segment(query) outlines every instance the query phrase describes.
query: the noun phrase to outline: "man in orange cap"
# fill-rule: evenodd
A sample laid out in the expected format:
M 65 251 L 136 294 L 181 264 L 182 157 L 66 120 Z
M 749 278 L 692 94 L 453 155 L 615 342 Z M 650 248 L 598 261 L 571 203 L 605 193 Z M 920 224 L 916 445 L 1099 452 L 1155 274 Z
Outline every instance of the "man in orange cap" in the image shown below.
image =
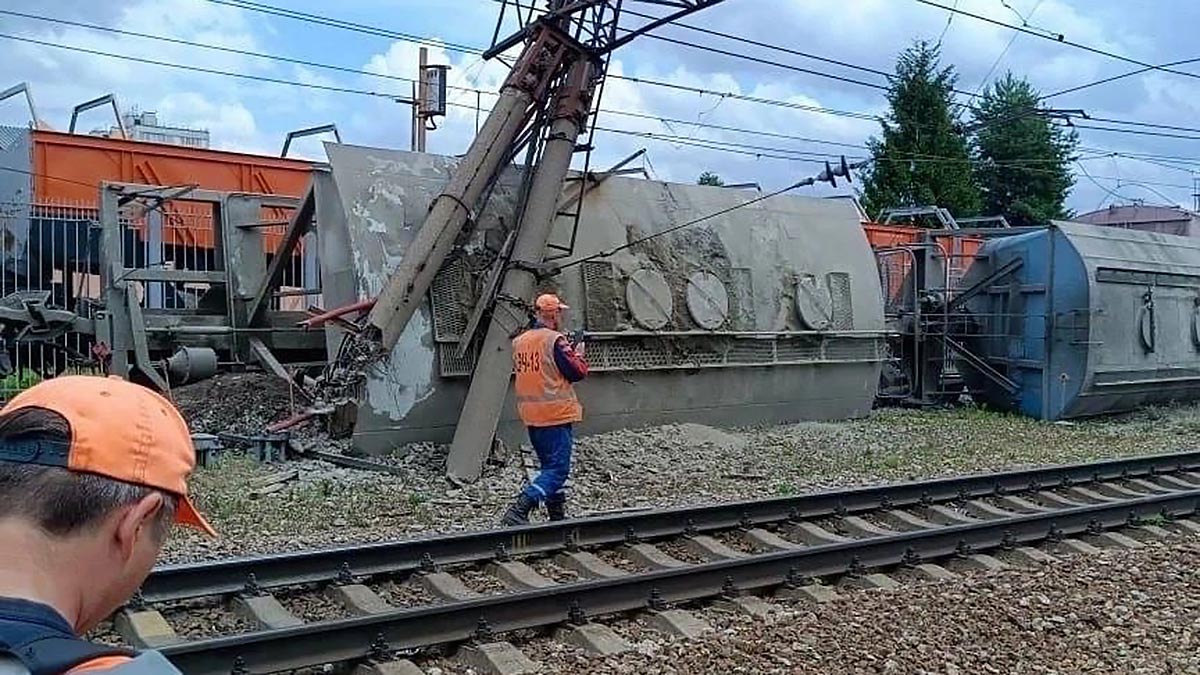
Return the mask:
M 195 453 L 187 425 L 177 410 L 158 393 L 117 378 L 66 376 L 44 381 L 19 395 L 0 411 L 0 672 L 39 675 L 101 671 L 115 675 L 178 672 L 162 655 L 151 651 L 140 653 L 94 644 L 80 638 L 121 606 L 136 592 L 151 570 L 173 522 L 216 534 L 188 499 L 186 480 L 195 465 Z
M 527 523 L 529 514 L 539 503 L 545 503 L 550 521 L 565 519 L 565 496 L 562 489 L 569 475 L 573 440 L 573 424 L 582 420 L 582 409 L 572 385 L 587 376 L 588 368 L 583 358 L 583 344 L 572 345 L 560 331 L 564 310 L 570 309 L 554 294 L 542 294 L 535 301 L 535 316 L 530 328 L 513 339 L 513 354 L 517 408 L 539 460 L 541 471 L 532 483 L 525 488 L 502 517 L 502 524 L 511 526 Z

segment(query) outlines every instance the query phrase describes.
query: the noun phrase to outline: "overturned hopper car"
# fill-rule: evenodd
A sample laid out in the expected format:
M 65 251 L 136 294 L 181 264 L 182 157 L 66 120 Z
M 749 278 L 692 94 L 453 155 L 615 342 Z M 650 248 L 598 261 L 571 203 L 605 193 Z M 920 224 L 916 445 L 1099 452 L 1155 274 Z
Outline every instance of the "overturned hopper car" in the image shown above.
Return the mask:
M 860 416 L 872 409 L 884 347 L 881 291 L 875 262 L 855 208 L 847 201 L 783 195 L 668 234 L 672 226 L 749 201 L 755 194 L 737 190 L 614 177 L 588 189 L 577 229 L 569 216 L 560 218 L 548 252 L 562 273 L 544 278 L 539 290 L 557 292 L 572 308 L 568 329 L 586 329 L 592 375 L 579 392 L 586 411 L 581 432 L 596 432 L 640 424 L 693 421 L 726 426 Z M 474 310 L 487 284 L 487 272 L 513 224 L 520 177 L 514 169 L 501 178 L 469 241 L 441 269 L 427 306 L 413 318 L 388 361 L 370 374 L 355 425 L 356 447 L 375 453 L 408 441 L 449 441 L 461 410 L 473 364 Z M 332 144 L 327 147 L 332 175 L 317 178 L 318 204 L 341 203 L 340 215 L 318 208 L 324 300 L 331 307 L 376 295 L 418 228 L 432 198 L 443 188 L 454 159 Z M 501 297 L 495 315 L 515 334 L 525 317 L 512 299 Z M 499 426 L 500 438 L 516 441 L 524 435 L 509 400 Z M 593 257 L 661 232 L 663 234 L 603 257 Z M 580 183 L 570 183 L 563 201 L 570 202 Z M 330 327 L 330 347 L 336 349 L 339 328 Z
M 1200 239 L 1068 222 L 1055 222 L 1051 227 L 986 242 L 963 284 L 976 290 L 961 305 L 972 326 L 961 335 L 961 342 L 985 367 L 966 369 L 973 394 L 987 404 L 1042 419 L 1056 420 L 1129 410 L 1148 405 L 1200 398 Z

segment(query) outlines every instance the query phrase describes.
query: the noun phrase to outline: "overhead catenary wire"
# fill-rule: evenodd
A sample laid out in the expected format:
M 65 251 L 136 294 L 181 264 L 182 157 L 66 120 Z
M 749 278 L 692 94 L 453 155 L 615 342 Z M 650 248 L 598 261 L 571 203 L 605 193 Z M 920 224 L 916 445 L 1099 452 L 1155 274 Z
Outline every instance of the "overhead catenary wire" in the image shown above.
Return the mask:
M 247 0 L 207 0 L 211 3 L 295 20 L 365 34 L 392 39 L 405 40 L 416 43 L 479 56 L 485 52 L 483 48 L 458 43 L 441 41 L 427 37 L 334 18 Z
M 5 166 L 0 166 L 0 171 L 15 173 L 56 181 L 70 183 L 94 189 L 99 189 L 99 184 L 95 183 L 87 182 L 37 171 L 26 170 L 15 167 Z
M 975 95 L 978 96 L 982 93 L 988 81 L 1022 33 L 1014 30 L 1005 46 L 993 62 L 975 90 Z M 1021 26 L 1028 27 L 1028 21 L 1032 16 L 1041 6 L 1045 0 L 1038 0 L 1025 17 L 1008 5 L 1003 5 L 1023 20 Z
M 1149 63 L 1113 52 L 1070 40 L 1062 34 L 1049 34 L 1024 26 L 1009 23 L 940 3 L 933 0 L 914 0 L 915 2 L 974 19 L 1075 48 L 1106 57 L 1151 69 L 1196 79 L 1200 79 L 1200 74 L 1177 70 L 1164 66 Z
M 0 33 L 0 39 L 9 39 L 49 47 L 170 68 L 263 82 L 341 93 L 360 95 L 395 100 L 403 100 L 405 96 L 395 93 L 308 82 L 301 82 L 268 76 L 236 72 L 114 53 L 71 45 L 59 44 L 33 38 Z M 867 114 L 833 110 L 789 102 L 777 101 L 780 105 L 805 111 L 847 115 L 861 118 L 878 119 Z M 1145 132 L 1132 129 L 1121 129 L 1102 127 L 1094 127 L 1103 131 L 1123 132 L 1147 135 L 1167 135 L 1154 132 Z M 610 114 L 644 118 L 651 118 L 655 116 L 625 111 L 601 109 Z M 670 122 L 684 124 L 698 124 L 732 131 L 736 128 L 660 118 Z M 718 93 L 685 85 L 669 85 L 683 90 L 705 93 Z M 447 103 L 452 106 L 475 111 L 475 106 L 463 104 Z M 832 142 L 796 136 L 796 140 L 830 143 Z M 1172 134 L 1168 137 L 1199 139 L 1196 137 Z M 758 133 L 753 130 L 737 129 L 741 133 Z M 1093 128 L 1085 125 L 1075 125 L 1084 128 Z M 764 154 L 744 152 L 740 154 Z M 1114 120 L 1119 123 L 1124 121 Z
M 269 76 L 249 74 L 143 58 L 68 45 L 57 44 L 22 36 L 0 34 L 0 38 L 19 40 L 41 45 L 153 65 L 263 82 L 302 87 L 333 92 L 362 95 L 399 100 L 405 99 L 405 95 L 363 89 L 306 82 L 298 82 Z M 792 102 L 752 97 L 729 92 L 717 92 L 696 87 L 644 80 L 637 78 L 626 78 L 636 81 L 718 97 L 740 99 L 758 103 L 765 103 L 819 113 L 839 115 L 864 119 L 878 120 L 879 116 L 868 113 L 836 110 Z M 769 154 L 760 148 L 751 150 L 739 149 L 733 145 L 725 142 L 706 139 L 693 140 L 697 147 L 760 157 L 793 161 L 819 161 L 804 159 L 796 154 L 800 151 L 773 148 Z M 267 58 L 317 67 L 323 67 L 390 79 L 411 82 L 411 78 L 406 78 L 376 73 L 327 64 L 234 49 L 227 50 L 255 57 Z M 690 124 L 743 133 L 778 137 L 786 135 L 687 121 L 658 117 L 664 123 Z M 187 44 L 189 41 L 117 30 L 126 34 Z M 854 144 L 800 137 L 793 137 L 796 140 L 853 147 Z M 602 112 L 633 117 L 652 118 L 656 116 L 617 110 L 602 110 Z M 1134 121 L 1105 119 L 1110 122 L 1117 124 L 1156 126 L 1169 126 Z M 495 96 L 495 92 L 490 92 L 462 87 L 457 89 Z M 1106 131 L 1138 133 L 1134 130 L 1126 130 L 1097 127 L 1098 130 Z M 44 18 L 4 10 L 0 12 L 25 16 L 29 18 Z M 678 139 L 661 138 L 663 142 L 682 144 Z M 477 106 L 458 104 L 460 108 L 476 110 Z M 77 22 L 68 23 L 92 29 L 94 26 Z M 190 46 L 215 47 L 199 43 L 195 43 Z M 901 161 L 891 158 L 881 158 L 885 161 Z M 1143 133 L 1145 135 L 1160 135 Z M 630 133 L 628 129 L 623 132 Z M 779 153 L 792 153 L 786 155 Z
M 1200 62 L 1200 58 L 1188 58 L 1136 69 L 1119 74 L 1080 84 L 1040 96 L 1040 100 L 1044 100 L 1102 85 L 1153 71 L 1180 65 L 1186 65 Z
M 416 81 L 412 78 L 290 57 L 210 44 L 170 37 L 27 13 L 0 9 L 1 14 L 153 40 L 300 65 L 409 83 Z M 183 67 L 213 74 L 226 74 L 230 76 L 286 84 L 292 84 L 281 79 L 191 66 L 186 66 L 126 55 L 119 55 L 96 50 L 91 53 L 169 67 Z M 686 86 L 687 91 L 724 98 L 732 98 L 759 103 L 797 107 L 796 103 L 742 95 L 735 92 L 721 92 Z M 851 117 L 878 119 L 878 115 L 810 106 L 799 107 L 807 111 Z M 1098 121 L 1120 124 L 1200 132 L 1200 129 L 1105 118 L 1093 118 Z M 381 97 L 404 98 L 403 94 L 393 94 L 341 87 L 313 85 L 317 88 L 348 93 L 364 93 Z M 447 86 L 453 89 L 482 95 L 497 96 L 495 92 L 453 85 Z M 635 78 L 624 78 L 631 81 L 660 86 L 682 87 L 673 83 L 666 83 Z M 629 114 L 624 111 L 602 110 L 614 114 Z M 277 9 L 258 3 L 247 3 L 259 7 Z M 298 13 L 310 18 L 316 16 Z M 282 12 L 295 12 L 291 10 L 278 10 Z M 410 37 L 422 37 L 396 33 Z M 240 3 L 244 0 L 230 0 Z M 66 44 L 57 46 L 69 48 Z M 222 2 L 226 0 L 212 0 Z
M 234 72 L 117 54 L 68 45 L 62 45 L 20 36 L 0 34 L 0 38 L 12 39 L 57 48 L 160 66 L 270 83 L 397 100 L 398 94 L 313 83 L 300 82 L 265 76 Z M 716 151 L 752 156 L 759 158 L 793 161 L 823 161 L 812 156 L 817 153 L 804 153 L 810 157 L 802 157 L 795 151 L 719 141 L 673 138 L 667 135 L 627 130 L 610 130 L 610 132 L 641 136 L 653 140 L 678 145 L 686 145 Z M 965 161 L 953 158 L 915 157 L 896 158 L 882 157 L 880 161 L 905 161 L 909 162 L 946 161 L 960 162 Z M 1161 135 L 1155 132 L 1138 132 L 1134 130 L 1110 129 L 1115 131 Z M 474 106 L 462 104 L 450 104 L 461 108 L 475 110 Z M 626 114 L 622 111 L 608 111 L 614 114 Z M 745 133 L 756 133 L 751 130 L 739 130 Z M 837 156 L 828 153 L 827 158 L 831 159 Z M 638 113 L 631 113 L 635 116 L 643 116 Z M 1200 137 L 1185 137 L 1199 140 Z
M 742 203 L 733 205 L 682 223 L 667 228 L 658 232 L 643 236 L 608 250 L 595 253 L 569 262 L 557 267 L 559 271 L 594 260 L 609 257 L 619 252 L 652 240 L 752 205 L 780 195 L 805 185 L 811 184 L 811 179 L 804 179 L 787 186 L 759 196 Z
M 451 51 L 478 55 L 483 53 L 483 48 L 457 43 L 440 41 L 427 37 L 280 7 L 249 0 L 207 0 L 213 3 L 376 36 L 407 40 L 445 48 Z M 1152 70 L 1158 70 L 1191 77 L 1200 77 L 1195 73 L 1173 70 L 1172 66 L 1200 62 L 1200 58 L 1182 60 L 1161 64 L 1152 64 L 1054 37 L 1028 26 L 1028 16 L 1022 18 L 1022 25 L 1015 25 L 959 9 L 928 0 L 916 0 L 917 2 L 1008 28 L 1014 31 L 1014 36 L 1022 33 L 1056 41 L 1141 66 L 1139 70 L 1079 85 L 1039 97 L 1043 100 L 1128 77 Z M 672 26 L 782 52 L 879 75 L 892 80 L 896 75 L 881 70 L 826 57 L 725 32 L 705 28 L 682 22 L 672 22 Z M 691 88 L 695 93 L 792 108 L 787 102 L 760 97 L 751 97 L 731 92 L 721 92 Z M 681 85 L 652 79 L 610 74 L 609 77 L 652 86 L 677 88 Z M 879 120 L 878 115 L 828 109 L 821 109 L 814 112 Z M 649 38 L 660 39 L 703 49 L 707 47 L 648 33 Z M 658 17 L 623 8 L 625 14 L 650 19 Z M 955 89 L 953 92 L 976 98 L 980 93 Z M 841 79 L 850 79 L 817 71 L 813 74 Z M 746 56 L 715 49 L 714 51 L 739 58 Z M 873 87 L 884 88 L 877 85 L 855 81 Z

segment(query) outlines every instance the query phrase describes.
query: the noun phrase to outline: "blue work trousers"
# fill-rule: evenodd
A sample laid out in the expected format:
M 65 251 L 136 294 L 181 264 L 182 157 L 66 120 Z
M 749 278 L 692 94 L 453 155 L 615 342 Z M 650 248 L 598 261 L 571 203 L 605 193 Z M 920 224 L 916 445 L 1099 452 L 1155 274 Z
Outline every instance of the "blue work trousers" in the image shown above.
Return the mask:
M 528 427 L 528 434 L 539 461 L 541 471 L 533 482 L 524 489 L 525 494 L 536 502 L 541 503 L 560 492 L 569 476 L 573 442 L 573 429 L 571 423 L 548 427 Z

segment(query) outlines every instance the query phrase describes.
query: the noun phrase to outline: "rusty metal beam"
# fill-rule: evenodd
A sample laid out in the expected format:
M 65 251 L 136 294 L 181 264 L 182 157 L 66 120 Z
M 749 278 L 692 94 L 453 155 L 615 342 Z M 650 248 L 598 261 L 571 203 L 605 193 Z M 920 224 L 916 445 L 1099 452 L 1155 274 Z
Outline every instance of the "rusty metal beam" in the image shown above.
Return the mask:
M 250 325 L 254 325 L 265 308 L 268 299 L 279 283 L 284 269 L 297 245 L 309 230 L 315 211 L 315 192 L 311 180 L 305 192 L 289 219 L 288 228 L 279 248 L 276 252 L 248 309 L 247 320 Z

